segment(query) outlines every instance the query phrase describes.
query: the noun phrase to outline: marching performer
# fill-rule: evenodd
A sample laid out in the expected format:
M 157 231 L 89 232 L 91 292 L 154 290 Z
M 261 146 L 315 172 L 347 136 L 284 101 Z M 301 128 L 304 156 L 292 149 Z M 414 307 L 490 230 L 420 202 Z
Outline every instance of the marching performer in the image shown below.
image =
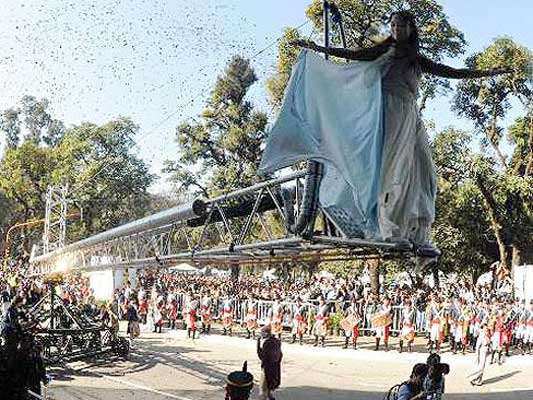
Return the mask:
M 525 349 L 526 343 L 525 341 L 526 337 L 527 319 L 528 315 L 528 311 L 525 306 L 525 300 L 522 300 L 519 308 L 517 311 L 517 319 L 516 336 L 517 344 L 523 354 L 525 354 Z
M 533 342 L 533 300 L 530 301 L 530 306 L 527 314 L 526 321 L 526 327 L 525 331 L 524 344 L 527 345 L 528 350 L 529 354 L 532 354 Z
M 481 314 L 481 309 L 479 305 L 474 304 L 471 310 L 471 318 L 469 326 L 468 337 L 468 342 L 471 350 L 474 350 L 479 329 L 481 322 L 482 315 Z
M 294 304 L 291 312 L 292 324 L 292 339 L 291 343 L 295 343 L 297 336 L 301 346 L 303 343 L 303 336 L 307 328 L 307 324 L 304 317 L 304 313 L 305 307 L 302 303 L 300 298 L 297 298 L 296 304 Z
M 230 337 L 232 335 L 233 315 L 233 301 L 228 294 L 224 298 L 222 305 L 223 305 L 222 313 L 223 331 L 223 335 L 229 334 Z
M 192 332 L 192 339 L 195 340 L 196 325 L 195 320 L 197 311 L 199 306 L 199 302 L 196 297 L 191 292 L 190 299 L 188 304 L 187 319 L 187 334 L 190 339 Z
M 202 333 L 209 333 L 211 328 L 212 314 L 212 299 L 208 291 L 207 291 L 201 300 L 201 315 L 202 329 Z
M 315 317 L 315 323 L 313 327 L 313 335 L 315 336 L 315 340 L 314 347 L 318 346 L 319 339 L 320 337 L 321 346 L 324 347 L 325 345 L 325 338 L 327 334 L 327 322 L 329 315 L 329 307 L 326 303 L 322 297 L 319 298 L 319 303 Z
M 276 298 L 274 303 L 270 312 L 271 330 L 272 335 L 276 336 L 281 340 L 283 329 L 284 307 L 280 302 L 279 298 Z
M 163 315 L 161 311 L 163 307 L 163 303 L 158 303 L 155 301 L 153 301 L 152 306 L 152 312 L 154 324 L 154 330 L 153 332 L 157 333 L 157 332 L 161 333 L 162 331 L 163 319 Z
M 490 364 L 493 364 L 496 353 L 498 353 L 498 364 L 501 365 L 502 361 L 502 352 L 504 335 L 504 331 L 503 310 L 498 310 L 500 311 L 495 311 L 491 318 L 489 323 L 490 331 L 491 343 L 491 347 L 492 351 Z
M 379 350 L 380 341 L 382 337 L 383 338 L 386 350 L 388 350 L 391 316 L 392 307 L 391 305 L 391 301 L 386 295 L 383 301 L 377 310 L 375 315 L 373 319 L 373 322 L 379 319 L 381 321 L 379 326 L 374 327 L 376 334 L 376 342 L 375 351 Z
M 247 337 L 249 340 L 252 336 L 255 340 L 255 333 L 258 327 L 257 319 L 258 317 L 258 303 L 252 298 L 251 294 L 246 302 L 246 312 L 245 321 L 247 333 Z
M 513 340 L 513 334 L 516 323 L 516 316 L 512 307 L 512 304 L 508 303 L 506 307 L 504 314 L 504 340 L 503 340 L 505 351 L 505 356 L 508 357 L 510 356 L 509 351 L 510 346 Z
M 359 334 L 359 326 L 362 318 L 360 313 L 358 309 L 357 299 L 352 297 L 352 302 L 345 312 L 345 318 L 341 322 L 341 326 L 344 331 L 345 336 L 345 340 L 344 349 L 348 348 L 350 338 L 353 338 L 353 346 L 354 350 L 357 349 L 357 341 Z
M 449 328 L 449 337 L 448 337 L 450 345 L 452 347 L 454 355 L 456 353 L 455 342 L 455 333 L 457 328 L 460 311 L 460 304 L 458 304 L 458 299 L 454 298 L 450 302 L 449 307 L 446 307 L 446 312 L 447 320 Z M 446 337 L 445 335 L 442 336 Z
M 183 329 L 187 329 L 188 325 L 188 313 L 189 305 L 191 301 L 192 294 L 190 291 L 186 291 L 188 292 L 184 294 L 182 298 L 182 313 L 181 311 L 183 324 Z M 190 334 L 190 332 L 187 333 Z
M 429 315 L 430 325 L 429 353 L 433 351 L 433 346 L 437 347 L 436 348 L 436 352 L 439 353 L 442 340 L 442 330 L 441 325 L 443 318 L 443 311 L 440 304 L 437 299 L 433 299 L 430 305 Z
M 167 311 L 169 320 L 170 328 L 171 329 L 176 329 L 176 321 L 178 313 L 177 307 L 177 303 L 176 299 L 172 299 L 170 303 L 167 306 Z
M 412 352 L 412 345 L 414 341 L 415 337 L 414 311 L 411 301 L 407 300 L 406 304 L 402 310 L 401 318 L 402 326 L 400 335 L 399 348 L 399 352 L 402 354 L 403 350 L 404 341 L 407 342 L 409 354 Z
M 465 329 L 465 323 L 467 320 L 466 313 L 467 311 L 462 299 L 459 299 L 459 301 L 455 303 L 454 315 L 453 328 L 453 341 L 452 348 L 453 354 L 457 354 L 458 348 L 465 354 L 466 341 L 466 337 L 467 329 Z

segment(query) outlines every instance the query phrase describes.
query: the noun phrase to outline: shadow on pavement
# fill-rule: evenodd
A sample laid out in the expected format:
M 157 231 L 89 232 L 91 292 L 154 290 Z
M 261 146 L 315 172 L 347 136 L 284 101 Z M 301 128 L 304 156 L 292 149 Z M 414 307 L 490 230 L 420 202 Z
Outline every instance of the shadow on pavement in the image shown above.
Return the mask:
M 517 374 L 523 372 L 521 371 L 512 371 L 514 372 L 506 373 L 506 374 L 484 380 L 483 384 L 490 384 L 499 382 L 512 377 Z
M 157 393 L 139 388 L 111 389 L 112 388 L 84 387 L 78 394 L 83 398 L 92 398 L 102 400 L 128 399 L 135 400 L 147 399 L 156 400 L 162 400 L 170 398 L 164 392 L 184 400 L 216 400 L 224 398 L 223 385 L 219 385 L 216 389 L 208 391 L 202 390 L 195 390 L 185 387 L 174 390 L 164 389 L 166 391 Z M 284 388 L 274 393 L 276 400 L 382 400 L 386 395 L 382 392 L 370 392 L 353 390 L 329 389 L 306 386 Z M 445 394 L 445 399 L 460 400 L 504 400 L 508 399 L 519 400 L 530 400 L 533 396 L 533 391 L 515 391 L 511 392 L 483 393 L 467 393 Z M 51 389 L 51 394 L 60 400 L 72 398 L 74 388 L 71 388 L 62 395 L 61 388 L 57 387 Z M 258 399 L 258 388 L 255 384 L 252 394 L 251 399 Z
M 380 392 L 334 389 L 330 389 L 306 386 L 296 387 L 282 388 L 275 396 L 276 400 L 356 400 L 382 400 L 386 396 L 386 392 Z M 503 400 L 507 399 L 518 400 L 531 400 L 533 397 L 533 390 L 517 391 L 486 393 L 446 393 L 444 399 L 459 400 Z

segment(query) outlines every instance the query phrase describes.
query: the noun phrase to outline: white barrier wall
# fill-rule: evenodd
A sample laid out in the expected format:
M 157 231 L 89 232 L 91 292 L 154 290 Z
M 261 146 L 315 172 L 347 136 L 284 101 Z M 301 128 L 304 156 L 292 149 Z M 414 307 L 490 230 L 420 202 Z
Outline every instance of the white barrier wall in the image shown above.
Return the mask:
M 93 291 L 96 300 L 111 300 L 115 289 L 122 289 L 128 280 L 131 284 L 131 287 L 135 287 L 137 283 L 136 271 L 133 269 L 129 269 L 127 275 L 125 270 L 110 270 L 95 271 L 84 274 L 89 277 L 90 287 Z
M 110 300 L 113 296 L 114 291 L 115 287 L 114 283 L 113 270 L 105 270 L 103 271 L 96 271 L 87 273 L 90 283 L 90 287 L 93 291 L 96 300 Z
M 520 266 L 514 266 L 514 272 L 513 270 L 514 277 L 515 293 L 517 298 L 521 299 L 525 299 L 528 304 L 533 298 L 533 265 L 524 265 Z

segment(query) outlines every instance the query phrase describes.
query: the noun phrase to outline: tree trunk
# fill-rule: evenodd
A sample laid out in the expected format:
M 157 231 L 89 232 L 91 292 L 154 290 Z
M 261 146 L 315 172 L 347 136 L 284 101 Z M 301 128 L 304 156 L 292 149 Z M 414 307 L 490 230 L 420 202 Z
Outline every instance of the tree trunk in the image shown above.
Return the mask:
M 486 134 L 486 136 L 493 149 L 500 160 L 502 166 L 505 171 L 507 168 L 507 164 L 505 156 L 504 156 L 499 147 L 496 141 L 495 142 L 497 135 L 496 133 L 495 120 L 490 133 L 491 134 Z
M 240 268 L 238 264 L 231 264 L 230 268 L 231 272 L 231 280 L 233 281 L 237 281 L 239 276 Z
M 529 152 L 529 159 L 526 166 L 525 175 L 526 177 L 529 176 L 533 175 L 533 110 L 530 115 L 529 132 L 528 144 Z
M 509 268 L 510 264 L 510 256 L 505 240 L 503 225 L 500 220 L 498 213 L 496 200 L 494 199 L 493 194 L 486 186 L 479 174 L 476 178 L 476 182 L 485 200 L 492 230 L 493 230 L 498 245 L 500 266 L 499 266 L 497 275 L 508 274 L 510 270 Z
M 379 281 L 379 275 L 380 271 L 381 259 L 377 258 L 378 259 L 373 259 L 368 261 L 370 277 L 371 290 L 372 294 L 379 295 L 380 284 Z
M 511 264 L 510 259 L 510 253 L 506 245 L 503 240 L 501 233 L 501 228 L 496 236 L 500 257 L 500 262 L 498 267 L 496 271 L 496 278 L 499 280 L 503 279 L 505 276 L 509 275 L 511 270 L 510 268 Z
M 512 252 L 511 264 L 512 266 L 519 265 L 523 264 L 522 255 L 522 250 L 518 247 L 515 245 L 513 245 Z
M 308 266 L 307 270 L 310 277 L 318 271 L 319 262 L 315 261 L 310 261 L 307 264 Z
M 432 272 L 434 279 L 434 284 L 436 289 L 440 289 L 440 282 L 439 273 L 438 275 L 439 270 L 437 266 L 437 263 L 433 263 L 435 264 L 432 267 Z

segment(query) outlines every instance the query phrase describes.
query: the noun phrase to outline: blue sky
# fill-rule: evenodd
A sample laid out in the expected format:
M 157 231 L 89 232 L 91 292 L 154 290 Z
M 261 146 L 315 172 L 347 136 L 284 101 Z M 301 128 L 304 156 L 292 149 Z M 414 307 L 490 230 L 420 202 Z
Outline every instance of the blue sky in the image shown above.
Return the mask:
M 180 122 L 198 115 L 214 81 L 232 54 L 237 53 L 250 57 L 266 47 L 278 38 L 285 27 L 299 25 L 305 21 L 304 10 L 311 0 L 98 0 L 79 2 L 74 0 L 22 1 L 0 0 L 0 109 L 11 107 L 26 93 L 51 100 L 53 115 L 69 124 L 77 124 L 83 121 L 102 123 L 119 115 L 130 116 L 141 128 L 137 141 L 137 151 L 158 175 L 165 159 L 175 159 L 178 148 L 174 141 L 175 126 Z M 496 1 L 468 0 L 440 1 L 451 22 L 463 32 L 469 44 L 466 54 L 480 50 L 498 36 L 507 35 L 533 50 L 533 2 L 529 0 Z M 268 112 L 264 81 L 273 72 L 277 48 L 273 46 L 252 61 L 260 80 L 251 91 L 251 99 Z M 434 120 L 438 129 L 450 125 L 468 127 L 467 123 L 451 114 L 448 97 L 429 102 L 425 116 Z M 168 187 L 163 177 L 152 189 L 158 191 Z M 446 60 L 450 65 L 461 66 L 462 59 Z M 310 33 L 308 24 L 303 31 Z

